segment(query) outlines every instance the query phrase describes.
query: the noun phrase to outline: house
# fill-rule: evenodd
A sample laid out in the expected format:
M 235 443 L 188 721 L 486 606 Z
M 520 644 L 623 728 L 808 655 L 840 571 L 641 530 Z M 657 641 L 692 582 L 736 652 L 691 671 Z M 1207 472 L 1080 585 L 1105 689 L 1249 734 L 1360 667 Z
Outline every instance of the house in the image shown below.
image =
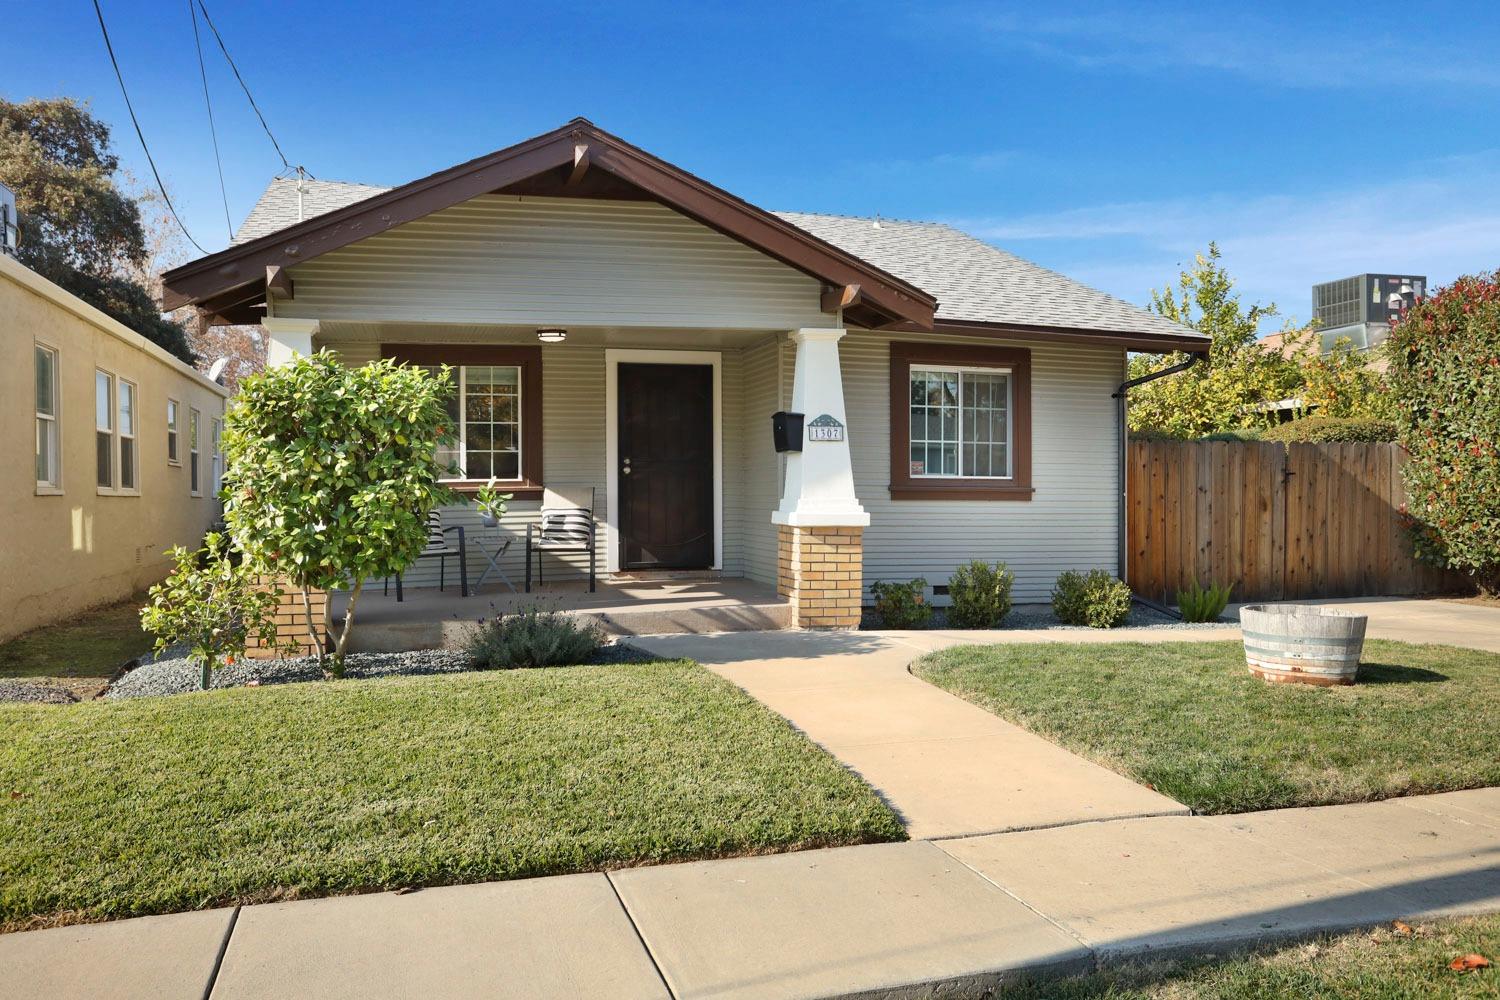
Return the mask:
M 152 342 L 0 252 L 0 425 L 7 429 L 0 450 L 6 475 L 0 477 L 5 542 L 0 547 L 0 640 L 66 618 L 92 606 L 124 598 L 165 577 L 172 564 L 165 554 L 172 545 L 196 547 L 219 513 L 216 495 L 223 464 L 218 446 L 228 392 Z
M 864 585 L 879 579 L 943 579 L 969 558 L 1004 559 L 1017 573 L 1017 600 L 1044 600 L 1059 571 L 1116 565 L 1121 523 L 1121 423 L 1115 398 L 1129 350 L 1205 352 L 1208 341 L 1195 332 L 1004 252 L 946 225 L 763 210 L 578 118 L 560 128 L 393 189 L 296 179 L 272 181 L 230 247 L 166 274 L 166 306 L 195 305 L 210 323 L 260 323 L 268 336 L 268 364 L 326 347 L 353 365 L 381 358 L 456 368 L 462 491 L 497 476 L 513 494 L 511 530 L 533 518 L 546 495 L 590 498 L 602 524 L 596 558 L 609 573 L 708 572 L 774 585 L 791 601 L 798 624 L 846 626 L 856 622 Z M 775 451 L 771 417 L 782 410 L 806 417 L 801 450 Z

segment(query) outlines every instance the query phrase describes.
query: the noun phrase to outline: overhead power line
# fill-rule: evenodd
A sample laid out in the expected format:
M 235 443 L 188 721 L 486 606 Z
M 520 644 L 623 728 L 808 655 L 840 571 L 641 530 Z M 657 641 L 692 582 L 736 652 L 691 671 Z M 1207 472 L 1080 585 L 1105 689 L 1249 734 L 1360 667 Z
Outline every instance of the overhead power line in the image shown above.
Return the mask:
M 234 232 L 227 197 L 227 189 L 225 183 L 213 112 L 202 49 L 196 8 L 193 0 L 187 0 L 193 28 L 195 47 L 200 68 L 200 72 L 212 143 L 217 169 L 227 231 L 230 239 L 233 239 Z
M 221 35 L 214 24 L 202 0 L 197 0 L 197 5 L 217 42 L 236 79 L 239 83 L 245 95 L 282 162 L 285 170 L 293 169 L 268 125 L 248 86 L 239 71 Z
M 193 237 L 183 222 L 164 186 L 129 97 L 120 67 L 112 46 L 100 5 L 99 0 L 93 0 L 93 4 L 106 48 L 136 133 L 144 151 L 158 188 L 170 212 L 187 239 L 204 255 L 208 253 Z

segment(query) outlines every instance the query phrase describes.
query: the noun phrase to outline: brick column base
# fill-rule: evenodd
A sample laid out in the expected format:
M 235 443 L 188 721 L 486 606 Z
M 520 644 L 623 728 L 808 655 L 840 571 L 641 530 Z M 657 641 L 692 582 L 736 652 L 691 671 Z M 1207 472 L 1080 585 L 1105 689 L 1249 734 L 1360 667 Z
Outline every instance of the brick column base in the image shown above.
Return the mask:
M 862 573 L 862 527 L 811 527 L 778 525 L 778 593 L 791 601 L 793 626 L 806 628 L 851 629 L 859 625 L 861 613 Z
M 308 632 L 307 616 L 303 604 L 301 591 L 283 580 L 263 580 L 257 585 L 263 589 L 275 589 L 278 595 L 275 619 L 279 643 L 292 643 L 295 647 L 287 656 L 313 656 L 316 651 Z M 328 593 L 314 589 L 310 594 L 313 620 L 324 649 L 328 649 L 328 637 L 330 626 Z M 246 656 L 255 659 L 271 659 L 283 654 L 278 650 L 262 646 L 253 635 L 247 645 Z

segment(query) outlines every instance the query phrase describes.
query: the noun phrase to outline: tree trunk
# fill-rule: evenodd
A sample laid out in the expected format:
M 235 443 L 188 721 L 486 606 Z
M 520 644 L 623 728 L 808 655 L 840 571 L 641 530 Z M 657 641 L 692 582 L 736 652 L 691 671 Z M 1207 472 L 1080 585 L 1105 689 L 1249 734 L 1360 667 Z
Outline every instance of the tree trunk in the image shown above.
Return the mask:
M 318 667 L 326 676 L 328 672 L 325 662 L 325 655 L 322 638 L 318 633 L 311 606 L 310 589 L 303 585 L 300 589 L 309 636 L 313 647 Z
M 210 690 L 211 674 L 214 665 L 212 657 L 203 657 L 201 667 L 201 689 L 205 691 Z
M 352 630 L 356 604 L 361 593 L 364 577 L 357 577 L 350 592 L 343 624 L 335 646 L 334 657 L 338 674 L 342 675 L 346 646 Z

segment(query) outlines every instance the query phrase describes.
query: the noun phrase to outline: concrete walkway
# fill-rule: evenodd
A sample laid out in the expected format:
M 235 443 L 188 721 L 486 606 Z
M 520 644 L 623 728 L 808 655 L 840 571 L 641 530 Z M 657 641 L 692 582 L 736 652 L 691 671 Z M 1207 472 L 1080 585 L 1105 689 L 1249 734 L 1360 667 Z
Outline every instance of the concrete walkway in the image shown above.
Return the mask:
M 696 659 L 786 718 L 867 780 L 902 817 L 913 839 L 947 838 L 1119 818 L 1188 813 L 1187 807 L 1063 749 L 911 675 L 908 664 L 929 650 L 975 640 L 974 632 L 852 633 L 779 632 L 775 633 L 637 637 L 631 641 L 663 657 Z M 984 635 L 1023 636 L 1004 632 Z
M 1232 949 L 1249 943 L 1417 918 L 1500 911 L 1500 788 L 1366 804 L 1209 818 L 1176 816 L 1121 820 L 935 842 L 919 841 L 508 882 L 269 904 L 0 936 L 0 994 L 18 1000 L 357 998 L 815 998 L 857 996 L 965 996 L 1016 978 L 1081 972 L 1131 956 Z

